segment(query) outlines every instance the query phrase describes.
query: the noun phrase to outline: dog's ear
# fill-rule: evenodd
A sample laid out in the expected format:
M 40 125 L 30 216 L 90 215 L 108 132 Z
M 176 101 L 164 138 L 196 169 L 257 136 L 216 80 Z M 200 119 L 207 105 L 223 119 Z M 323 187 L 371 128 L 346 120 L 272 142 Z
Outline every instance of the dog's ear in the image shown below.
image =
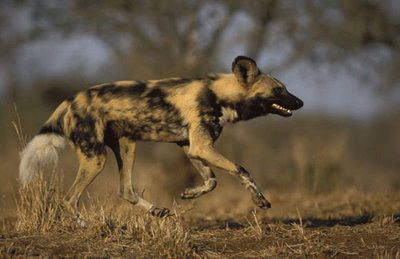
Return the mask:
M 239 56 L 237 57 L 236 57 L 232 64 L 232 71 L 235 76 L 241 85 L 246 88 L 250 88 L 258 78 L 261 73 L 256 63 L 253 59 L 243 56 Z

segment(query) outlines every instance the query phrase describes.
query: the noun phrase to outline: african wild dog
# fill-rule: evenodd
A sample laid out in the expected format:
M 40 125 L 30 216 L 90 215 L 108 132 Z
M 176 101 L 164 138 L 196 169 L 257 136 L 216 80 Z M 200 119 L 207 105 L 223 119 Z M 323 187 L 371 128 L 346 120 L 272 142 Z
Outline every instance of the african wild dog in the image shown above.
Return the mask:
M 303 102 L 288 92 L 283 84 L 272 76 L 261 73 L 254 60 L 240 55 L 233 61 L 231 74 L 222 74 L 210 75 L 200 79 L 188 79 L 176 78 L 159 80 L 139 81 L 120 81 L 98 85 L 78 93 L 73 97 L 62 102 L 22 153 L 19 174 L 22 183 L 29 181 L 35 173 L 55 167 L 57 160 L 57 148 L 63 148 L 67 139 L 76 150 L 80 163 L 79 171 L 74 183 L 65 196 L 66 207 L 78 214 L 78 201 L 83 191 L 103 169 L 106 159 L 106 145 L 114 152 L 117 161 L 120 177 L 119 193 L 121 197 L 148 210 L 152 214 L 158 216 L 169 215 L 169 209 L 158 208 L 141 198 L 134 190 L 131 180 L 131 175 L 135 154 L 136 141 L 172 142 L 181 146 L 195 167 L 204 179 L 204 184 L 193 188 L 187 188 L 181 195 L 183 199 L 196 198 L 213 190 L 217 182 L 211 166 L 226 170 L 231 174 L 237 176 L 249 191 L 255 204 L 261 208 L 269 208 L 271 205 L 258 189 L 250 173 L 241 166 L 230 161 L 214 149 L 214 143 L 221 133 L 224 124 L 247 120 L 272 113 L 287 117 L 292 115 L 291 110 L 297 110 L 303 106 Z

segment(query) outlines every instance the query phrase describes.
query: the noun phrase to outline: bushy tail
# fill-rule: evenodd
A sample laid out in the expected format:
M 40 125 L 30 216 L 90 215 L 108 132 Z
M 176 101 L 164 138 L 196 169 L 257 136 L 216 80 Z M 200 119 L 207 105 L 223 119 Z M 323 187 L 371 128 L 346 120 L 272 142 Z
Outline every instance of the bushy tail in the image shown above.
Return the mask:
M 22 184 L 25 184 L 31 180 L 41 171 L 45 171 L 54 170 L 58 162 L 58 152 L 57 148 L 64 148 L 66 141 L 64 137 L 58 134 L 50 133 L 45 134 L 40 134 L 34 137 L 27 145 L 21 153 L 21 157 L 19 171 L 19 178 Z

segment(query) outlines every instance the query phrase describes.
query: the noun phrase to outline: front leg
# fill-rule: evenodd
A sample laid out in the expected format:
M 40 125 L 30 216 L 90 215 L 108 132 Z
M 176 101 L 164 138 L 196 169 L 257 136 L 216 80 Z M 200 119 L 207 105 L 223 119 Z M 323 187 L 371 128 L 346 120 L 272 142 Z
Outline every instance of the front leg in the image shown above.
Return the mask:
M 216 187 L 217 183 L 217 181 L 214 174 L 209 166 L 205 163 L 196 159 L 190 159 L 190 160 L 192 164 L 198 171 L 201 175 L 204 180 L 203 184 L 199 186 L 186 188 L 186 190 L 181 194 L 181 198 L 184 199 L 192 199 L 197 198 L 207 193 L 212 191 Z M 183 148 L 184 152 L 188 155 L 189 148 L 188 146 L 184 146 Z
M 270 203 L 263 195 L 258 189 L 256 185 L 254 180 L 249 172 L 241 166 L 238 166 L 238 168 L 236 174 L 240 177 L 241 181 L 245 186 L 251 193 L 253 202 L 259 207 L 265 209 L 271 208 L 271 204 Z
M 221 154 L 214 149 L 211 139 L 203 134 L 192 134 L 190 140 L 190 146 L 188 152 L 189 158 L 198 160 L 202 162 L 216 167 L 222 169 L 239 178 L 241 182 L 250 192 L 252 196 L 253 201 L 258 207 L 266 209 L 271 207 L 270 203 L 263 195 L 259 190 L 253 178 L 248 171 L 243 168 L 243 167 L 232 162 L 226 158 Z

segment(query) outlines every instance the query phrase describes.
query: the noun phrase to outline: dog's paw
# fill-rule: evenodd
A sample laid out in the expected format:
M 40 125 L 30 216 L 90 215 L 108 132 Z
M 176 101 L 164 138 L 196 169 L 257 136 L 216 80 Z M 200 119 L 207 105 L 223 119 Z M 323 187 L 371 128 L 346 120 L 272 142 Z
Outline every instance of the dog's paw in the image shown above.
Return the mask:
M 82 228 L 86 228 L 87 226 L 87 225 L 86 221 L 79 217 L 78 217 L 76 222 L 79 227 Z
M 202 194 L 198 192 L 194 192 L 193 189 L 189 188 L 188 188 L 182 193 L 181 194 L 181 198 L 184 199 L 193 199 L 198 197 Z
M 271 208 L 271 203 L 260 193 L 254 196 L 253 197 L 253 201 L 258 207 L 262 209 L 266 209 Z
M 154 207 L 150 209 L 149 212 L 152 216 L 159 217 L 166 217 L 174 215 L 170 212 L 170 210 L 166 208 L 162 208 Z

